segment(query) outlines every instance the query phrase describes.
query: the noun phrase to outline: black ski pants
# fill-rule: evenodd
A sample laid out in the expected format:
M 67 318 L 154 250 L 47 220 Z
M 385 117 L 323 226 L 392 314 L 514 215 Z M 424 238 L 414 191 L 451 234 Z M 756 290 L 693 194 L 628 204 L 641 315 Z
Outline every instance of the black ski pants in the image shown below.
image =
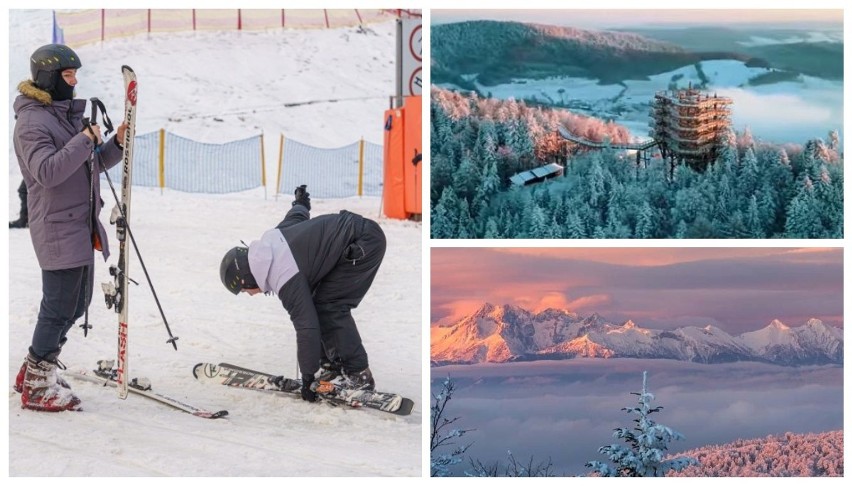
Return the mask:
M 77 319 L 83 315 L 91 300 L 93 292 L 93 264 L 74 268 L 50 271 L 42 270 L 42 281 L 43 295 L 32 341 L 32 351 L 37 355 L 43 357 L 59 351 L 67 333 Z
M 318 316 L 325 355 L 333 362 L 341 364 L 346 373 L 360 372 L 369 366 L 367 354 L 364 348 L 351 310 L 359 305 L 372 283 L 383 259 L 386 248 L 386 240 L 383 231 L 375 221 L 363 218 L 360 230 L 355 232 L 353 240 L 338 262 L 334 269 L 323 278 L 314 293 L 313 299 Z

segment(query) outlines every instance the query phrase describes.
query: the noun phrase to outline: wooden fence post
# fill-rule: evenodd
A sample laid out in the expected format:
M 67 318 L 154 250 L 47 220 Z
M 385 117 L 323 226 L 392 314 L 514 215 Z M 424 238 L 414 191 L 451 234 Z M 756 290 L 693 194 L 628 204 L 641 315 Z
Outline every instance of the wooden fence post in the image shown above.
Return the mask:
M 268 196 L 266 186 L 265 160 L 264 141 L 264 135 L 261 131 L 260 138 L 260 150 L 261 158 L 262 180 L 262 184 L 264 188 L 265 194 L 265 200 Z
M 357 196 L 363 196 L 363 184 L 364 176 L 365 160 L 364 162 L 365 142 L 363 136 L 360 141 L 359 148 L 359 172 L 358 177 Z
M 165 130 L 161 128 L 159 131 L 159 166 L 158 171 L 159 185 L 161 190 L 161 194 L 163 194 L 163 189 L 165 186 L 164 165 L 165 143 Z
M 278 171 L 275 192 L 275 200 L 277 201 L 278 194 L 280 186 L 280 181 L 282 172 L 283 162 L 283 157 L 284 137 L 283 133 L 280 134 L 279 151 L 279 158 Z

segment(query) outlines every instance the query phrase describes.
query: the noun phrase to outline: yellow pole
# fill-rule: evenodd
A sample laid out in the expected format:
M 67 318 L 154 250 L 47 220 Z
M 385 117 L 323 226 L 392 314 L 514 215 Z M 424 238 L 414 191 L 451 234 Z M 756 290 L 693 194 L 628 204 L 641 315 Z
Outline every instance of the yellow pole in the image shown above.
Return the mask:
M 161 190 L 161 194 L 163 193 L 163 189 L 165 185 L 164 166 L 165 142 L 165 131 L 162 127 L 159 132 L 159 183 Z
M 363 189 L 364 167 L 364 158 L 365 142 L 362 137 L 360 141 L 359 152 L 359 166 L 358 183 L 357 194 L 359 197 L 363 195 Z
M 282 170 L 283 160 L 283 155 L 284 137 L 283 133 L 280 134 L 279 149 L 279 159 L 277 181 L 276 183 L 275 194 L 276 201 L 277 199 L 280 187 L 280 182 Z
M 262 131 L 260 137 L 260 146 L 262 178 L 262 184 L 264 188 L 265 192 L 265 199 L 267 198 L 266 187 L 265 159 L 264 142 L 264 136 Z

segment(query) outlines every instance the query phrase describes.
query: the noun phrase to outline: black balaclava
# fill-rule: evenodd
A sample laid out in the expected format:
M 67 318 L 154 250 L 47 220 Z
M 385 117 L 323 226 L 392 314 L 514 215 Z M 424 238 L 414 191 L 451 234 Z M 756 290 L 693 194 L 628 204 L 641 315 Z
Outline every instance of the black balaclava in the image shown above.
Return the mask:
M 54 83 L 54 88 L 50 94 L 54 102 L 55 101 L 66 101 L 74 98 L 74 92 L 75 88 L 67 83 L 63 77 L 61 71 L 56 71 L 55 75 L 57 78 Z

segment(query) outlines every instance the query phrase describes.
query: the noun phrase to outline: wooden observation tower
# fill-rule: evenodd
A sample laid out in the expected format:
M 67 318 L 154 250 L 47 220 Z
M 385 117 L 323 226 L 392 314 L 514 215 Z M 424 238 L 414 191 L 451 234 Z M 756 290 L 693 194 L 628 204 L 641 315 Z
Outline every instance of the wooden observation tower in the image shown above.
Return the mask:
M 729 105 L 734 102 L 731 98 L 708 95 L 690 85 L 687 89 L 656 92 L 652 110 L 651 135 L 656 142 L 663 158 L 670 158 L 673 166 L 679 161 L 683 161 L 694 169 L 702 171 L 715 160 L 721 141 L 731 125 Z

